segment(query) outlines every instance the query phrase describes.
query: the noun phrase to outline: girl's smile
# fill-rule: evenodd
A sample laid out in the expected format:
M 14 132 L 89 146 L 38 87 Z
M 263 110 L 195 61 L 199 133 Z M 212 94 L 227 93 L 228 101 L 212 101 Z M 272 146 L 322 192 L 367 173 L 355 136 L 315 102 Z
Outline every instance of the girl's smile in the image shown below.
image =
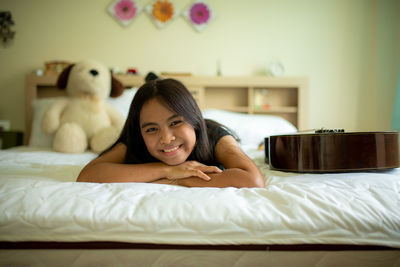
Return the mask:
M 163 149 L 163 152 L 167 153 L 168 155 L 172 155 L 176 153 L 180 147 L 181 146 L 177 146 L 169 149 Z
M 159 160 L 169 165 L 177 165 L 185 162 L 193 150 L 196 140 L 194 128 L 185 121 L 183 117 L 177 114 L 166 106 L 156 98 L 154 98 L 146 102 L 143 106 L 140 113 L 140 126 L 143 139 L 150 154 Z

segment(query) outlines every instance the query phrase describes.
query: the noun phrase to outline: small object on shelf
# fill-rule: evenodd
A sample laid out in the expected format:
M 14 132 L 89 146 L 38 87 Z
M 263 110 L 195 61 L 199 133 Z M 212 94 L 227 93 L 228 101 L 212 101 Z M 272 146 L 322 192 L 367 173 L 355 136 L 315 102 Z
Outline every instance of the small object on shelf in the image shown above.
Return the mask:
M 68 67 L 71 63 L 72 62 L 64 61 L 59 61 L 55 60 L 57 61 L 51 61 L 45 62 L 45 74 L 48 75 L 56 75 L 60 74 L 63 70 L 64 68 Z
M 260 92 L 256 91 L 254 95 L 254 101 L 255 109 L 260 109 L 262 104 L 263 99 L 262 98 L 262 94 L 261 96 Z
M 262 107 L 264 110 L 268 110 L 272 107 L 268 104 L 265 104 L 265 102 Z
M 153 72 L 150 72 L 145 76 L 145 80 L 146 82 L 159 79 L 159 76 Z
M 23 143 L 23 132 L 19 131 L 4 131 L 0 126 L 0 149 L 5 149 L 17 146 L 21 146 Z
M 256 89 L 254 93 L 254 108 L 257 110 L 266 110 L 270 109 L 271 106 L 270 105 L 268 102 L 267 96 L 268 92 L 266 89 Z
M 3 131 L 7 131 L 10 130 L 11 126 L 11 124 L 9 120 L 0 120 L 0 129 L 1 127 Z
M 44 74 L 44 73 L 43 69 L 37 69 L 35 72 L 37 76 L 43 76 Z
M 127 74 L 137 75 L 138 73 L 138 72 L 136 68 L 128 68 L 127 70 Z
M 110 70 L 112 73 L 112 74 L 116 74 L 120 72 L 120 68 L 117 66 L 113 66 L 115 67 L 111 67 Z
M 273 76 L 282 76 L 284 74 L 285 70 L 283 63 L 279 61 L 275 61 L 271 63 L 270 64 L 268 68 L 268 73 Z
M 217 61 L 217 76 L 221 76 L 222 75 L 221 66 L 221 61 L 219 58 Z

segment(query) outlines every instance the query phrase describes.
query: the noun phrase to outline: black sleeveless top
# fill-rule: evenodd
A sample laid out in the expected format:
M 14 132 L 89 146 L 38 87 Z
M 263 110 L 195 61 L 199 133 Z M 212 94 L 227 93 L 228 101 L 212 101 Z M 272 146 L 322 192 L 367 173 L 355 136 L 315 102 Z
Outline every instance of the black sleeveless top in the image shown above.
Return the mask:
M 206 119 L 205 122 L 206 122 L 208 138 L 210 143 L 211 148 L 214 149 L 219 140 L 224 136 L 228 135 L 232 135 L 224 126 L 219 124 L 214 121 Z
M 223 169 L 223 166 L 216 160 L 214 151 L 217 143 L 222 137 L 228 135 L 232 135 L 232 133 L 226 128 L 222 125 L 219 124 L 214 121 L 206 119 L 207 133 L 214 161 L 214 162 L 211 163 L 211 165 L 216 166 L 222 169 Z

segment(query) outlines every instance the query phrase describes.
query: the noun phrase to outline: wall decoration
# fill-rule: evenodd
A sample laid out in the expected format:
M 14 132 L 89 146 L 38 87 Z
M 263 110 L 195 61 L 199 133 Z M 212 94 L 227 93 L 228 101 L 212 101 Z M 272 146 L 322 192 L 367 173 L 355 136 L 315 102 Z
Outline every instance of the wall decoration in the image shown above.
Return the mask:
M 175 18 L 177 17 L 178 13 L 173 2 L 170 0 L 158 0 L 151 2 L 147 7 L 146 5 L 146 9 L 148 13 L 152 18 L 154 22 L 159 28 L 163 28 L 164 27 Z
M 201 31 L 215 18 L 215 13 L 211 7 L 204 1 L 194 1 L 183 13 L 183 15 L 186 19 L 196 30 L 200 32 Z
M 15 32 L 16 31 L 12 31 L 11 26 L 13 26 L 15 24 L 12 18 L 11 12 L 7 11 L 3 11 L 5 12 L 0 12 L 0 38 L 5 46 L 8 42 L 14 38 Z
M 142 8 L 138 2 L 134 0 L 114 0 L 111 4 L 108 9 L 108 12 L 123 26 L 128 26 L 133 20 L 141 12 Z

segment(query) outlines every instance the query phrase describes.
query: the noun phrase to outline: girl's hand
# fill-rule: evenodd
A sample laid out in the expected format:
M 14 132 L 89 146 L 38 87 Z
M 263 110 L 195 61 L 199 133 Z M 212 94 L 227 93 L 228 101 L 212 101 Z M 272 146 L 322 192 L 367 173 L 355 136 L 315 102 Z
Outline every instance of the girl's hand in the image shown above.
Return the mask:
M 205 173 L 220 173 L 223 171 L 222 170 L 215 166 L 208 166 L 203 164 L 196 161 L 187 161 L 183 163 L 175 166 L 170 166 L 167 173 L 166 178 L 170 180 L 181 179 L 191 177 L 198 177 L 202 179 L 208 181 L 212 179 Z

